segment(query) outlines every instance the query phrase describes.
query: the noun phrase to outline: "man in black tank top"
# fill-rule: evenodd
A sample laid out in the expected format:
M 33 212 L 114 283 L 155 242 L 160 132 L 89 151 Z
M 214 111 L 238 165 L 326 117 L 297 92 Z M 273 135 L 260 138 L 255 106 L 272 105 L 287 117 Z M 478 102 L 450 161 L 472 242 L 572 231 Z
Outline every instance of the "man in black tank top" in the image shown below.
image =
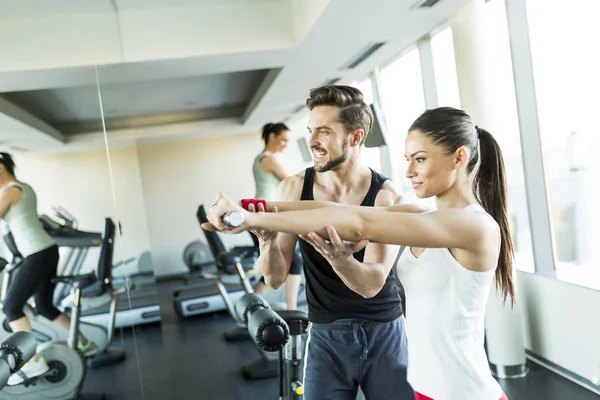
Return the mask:
M 402 315 L 402 309 L 395 283 L 393 271 L 388 274 L 383 287 L 374 297 L 366 297 L 350 289 L 336 273 L 326 258 L 310 244 L 301 239 L 300 246 L 304 262 L 304 268 L 307 284 L 307 298 L 309 309 L 309 320 L 314 323 L 327 323 L 346 318 L 355 318 L 386 322 L 396 319 Z M 371 169 L 372 175 L 369 189 L 360 206 L 374 206 L 376 197 L 382 186 L 389 179 Z M 304 179 L 301 200 L 314 200 L 313 191 L 315 172 L 314 167 L 306 169 Z M 364 263 L 365 247 L 352 255 L 359 262 Z
M 328 399 L 355 399 L 359 385 L 367 399 L 414 399 L 414 392 L 406 380 L 407 348 L 403 312 L 392 269 L 398 247 L 373 243 L 346 243 L 336 249 L 331 242 L 321 243 L 304 236 L 300 243 L 304 264 L 310 325 L 305 358 L 304 395 L 305 400 Z M 310 146 L 314 156 L 314 166 L 284 180 L 278 188 L 278 201 L 314 200 L 364 206 L 388 206 L 399 203 L 401 199 L 388 178 L 360 164 L 360 148 L 372 125 L 373 117 L 360 91 L 352 87 L 328 85 L 311 91 L 307 104 L 311 111 L 309 119 Z M 262 250 L 258 266 L 268 285 L 277 288 L 285 281 L 298 237 L 294 234 L 257 231 Z

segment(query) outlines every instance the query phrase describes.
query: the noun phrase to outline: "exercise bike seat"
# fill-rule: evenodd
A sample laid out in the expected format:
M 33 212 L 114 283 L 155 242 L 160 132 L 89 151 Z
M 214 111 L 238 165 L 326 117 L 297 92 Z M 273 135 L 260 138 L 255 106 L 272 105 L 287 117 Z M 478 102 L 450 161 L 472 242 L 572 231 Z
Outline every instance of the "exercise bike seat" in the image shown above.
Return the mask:
M 52 279 L 53 283 L 64 283 L 76 288 L 82 289 L 89 286 L 94 284 L 97 280 L 95 273 L 91 272 L 86 274 L 78 275 L 71 275 L 59 276 Z

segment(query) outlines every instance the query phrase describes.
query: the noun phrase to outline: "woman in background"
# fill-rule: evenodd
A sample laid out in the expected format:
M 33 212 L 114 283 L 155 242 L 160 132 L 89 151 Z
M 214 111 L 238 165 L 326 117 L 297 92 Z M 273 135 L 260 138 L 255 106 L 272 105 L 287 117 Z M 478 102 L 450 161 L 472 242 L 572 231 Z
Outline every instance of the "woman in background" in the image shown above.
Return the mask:
M 253 168 L 253 172 L 255 183 L 255 198 L 269 201 L 273 201 L 277 200 L 277 192 L 280 182 L 289 176 L 286 170 L 278 158 L 278 155 L 286 148 L 289 141 L 290 131 L 286 124 L 281 123 L 269 123 L 264 126 L 262 130 L 262 138 L 265 144 L 263 151 L 254 159 Z M 297 308 L 297 301 L 300 284 L 303 265 L 302 258 L 297 247 L 292 261 L 289 274 L 286 281 L 286 301 L 288 310 L 293 310 Z M 269 288 L 264 281 L 263 277 L 255 287 L 255 292 L 262 296 L 266 293 Z M 259 247 L 259 239 L 253 232 L 251 235 L 257 248 Z

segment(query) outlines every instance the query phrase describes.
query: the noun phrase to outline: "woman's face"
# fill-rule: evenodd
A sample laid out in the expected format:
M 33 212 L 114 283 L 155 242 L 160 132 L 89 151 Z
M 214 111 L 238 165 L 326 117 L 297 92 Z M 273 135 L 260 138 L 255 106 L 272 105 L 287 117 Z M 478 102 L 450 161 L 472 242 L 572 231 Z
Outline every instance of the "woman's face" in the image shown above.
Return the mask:
M 408 163 L 405 175 L 411 182 L 416 195 L 420 198 L 427 198 L 440 195 L 447 191 L 453 184 L 456 179 L 456 169 L 455 158 L 453 154 L 446 154 L 443 148 L 435 143 L 425 135 L 417 130 L 408 133 L 405 143 L 405 157 Z
M 287 146 L 289 141 L 290 133 L 289 131 L 285 130 L 278 135 L 273 134 L 275 133 L 270 133 L 270 138 L 269 142 L 273 145 L 274 149 L 278 152 L 282 152 Z

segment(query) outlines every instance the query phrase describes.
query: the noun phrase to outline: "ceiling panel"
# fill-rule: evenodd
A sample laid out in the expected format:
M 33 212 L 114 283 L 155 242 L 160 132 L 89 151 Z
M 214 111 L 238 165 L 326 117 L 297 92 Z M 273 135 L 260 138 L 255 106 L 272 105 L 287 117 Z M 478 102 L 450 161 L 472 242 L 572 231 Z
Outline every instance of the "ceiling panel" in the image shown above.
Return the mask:
M 267 73 L 267 70 L 257 70 L 179 78 L 106 85 L 101 86 L 102 101 L 106 118 L 115 118 L 198 110 L 228 108 L 249 102 Z M 3 97 L 52 125 L 58 125 L 78 121 L 100 120 L 99 96 L 95 86 L 85 86 L 47 90 L 6 93 Z

